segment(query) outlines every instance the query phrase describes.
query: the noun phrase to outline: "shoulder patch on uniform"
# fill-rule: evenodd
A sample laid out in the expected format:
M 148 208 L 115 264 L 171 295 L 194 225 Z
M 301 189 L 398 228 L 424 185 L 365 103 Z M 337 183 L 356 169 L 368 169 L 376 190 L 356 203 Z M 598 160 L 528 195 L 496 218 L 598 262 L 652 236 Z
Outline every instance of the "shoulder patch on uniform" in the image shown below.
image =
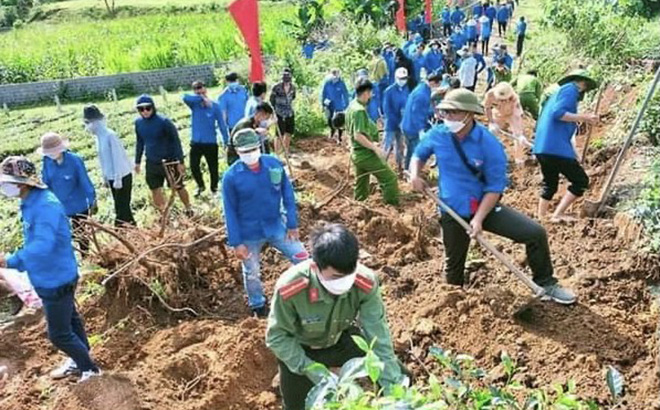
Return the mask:
M 355 283 L 356 286 L 365 293 L 370 293 L 373 289 L 375 285 L 373 281 L 373 280 L 362 274 L 358 273 L 356 276 Z
M 309 279 L 304 277 L 293 281 L 287 285 L 283 286 L 279 289 L 279 293 L 283 300 L 287 300 L 292 297 L 299 293 L 303 290 L 306 289 L 309 283 Z

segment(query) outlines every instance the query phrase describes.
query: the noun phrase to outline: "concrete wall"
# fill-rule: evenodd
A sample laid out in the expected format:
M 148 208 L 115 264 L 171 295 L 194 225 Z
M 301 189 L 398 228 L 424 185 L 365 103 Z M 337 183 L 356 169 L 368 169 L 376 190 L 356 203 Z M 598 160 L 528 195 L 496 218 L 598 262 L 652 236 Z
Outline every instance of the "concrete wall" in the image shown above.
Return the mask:
M 48 100 L 52 101 L 55 95 L 59 96 L 60 100 L 64 101 L 68 99 L 83 99 L 88 96 L 96 96 L 104 94 L 115 88 L 119 94 L 122 90 L 135 94 L 146 92 L 155 93 L 161 85 L 166 88 L 188 88 L 193 81 L 198 79 L 213 84 L 215 64 L 206 64 L 205 65 L 189 66 L 158 70 L 93 77 L 82 77 L 71 79 L 30 83 L 0 85 L 0 105 L 5 104 L 12 106 L 41 102 Z

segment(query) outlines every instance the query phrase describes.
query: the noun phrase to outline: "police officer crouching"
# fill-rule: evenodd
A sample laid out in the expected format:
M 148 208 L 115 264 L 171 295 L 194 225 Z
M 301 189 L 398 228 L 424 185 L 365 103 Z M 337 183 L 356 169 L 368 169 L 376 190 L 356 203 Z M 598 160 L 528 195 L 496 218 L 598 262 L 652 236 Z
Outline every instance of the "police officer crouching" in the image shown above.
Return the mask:
M 311 364 L 320 363 L 328 367 L 340 367 L 350 359 L 366 355 L 352 340 L 352 335 L 361 335 L 370 343 L 375 337 L 374 352 L 386 365 L 377 383 L 386 388 L 395 384 L 409 384 L 409 378 L 404 374 L 394 352 L 380 289 L 376 275 L 369 269 L 358 263 L 359 244 L 357 238 L 343 226 L 338 224 L 327 224 L 314 230 L 311 234 L 312 259 L 292 267 L 281 276 L 276 285 L 267 328 L 266 343 L 278 359 L 281 391 L 284 410 L 304 410 L 306 396 L 313 386 L 321 380 L 322 376 L 309 370 Z

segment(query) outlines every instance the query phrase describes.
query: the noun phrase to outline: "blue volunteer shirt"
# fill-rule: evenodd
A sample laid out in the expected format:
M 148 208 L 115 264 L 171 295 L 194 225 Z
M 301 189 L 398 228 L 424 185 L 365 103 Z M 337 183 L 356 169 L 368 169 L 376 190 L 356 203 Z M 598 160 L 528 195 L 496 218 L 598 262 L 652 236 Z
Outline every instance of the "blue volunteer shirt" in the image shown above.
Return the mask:
M 49 289 L 56 288 L 74 281 L 78 276 L 77 264 L 72 244 L 72 239 L 69 221 L 61 203 L 50 190 L 33 188 L 21 202 L 20 206 L 23 228 L 23 246 L 7 258 L 7 268 L 26 271 L 32 285 L 37 289 Z
M 388 71 L 388 79 L 387 84 L 390 85 L 394 83 L 395 79 L 395 71 L 396 69 L 395 56 L 393 52 L 390 52 L 386 53 L 382 53 L 382 55 L 386 63 Z
M 218 99 L 218 103 L 222 112 L 226 117 L 226 121 L 228 129 L 233 129 L 236 124 L 244 117 L 245 106 L 247 103 L 248 97 L 248 93 L 245 87 L 239 84 L 227 86 Z
M 465 18 L 465 13 L 460 9 L 455 9 L 451 14 L 451 22 L 456 25 L 459 25 Z
M 483 11 L 483 6 L 481 3 L 477 3 L 477 4 L 473 6 L 472 11 L 474 17 L 477 18 L 482 15 Z
M 470 132 L 460 143 L 469 162 L 482 171 L 485 178 L 485 183 L 480 181 L 463 162 L 451 139 L 456 137 L 443 125 L 437 125 L 427 132 L 415 151 L 414 156 L 422 161 L 427 161 L 432 154 L 436 156 L 439 175 L 438 182 L 439 198 L 462 217 L 468 218 L 475 213 L 485 193 L 495 193 L 502 194 L 507 186 L 507 159 L 503 146 L 494 135 L 489 132 L 487 128 L 480 124 L 476 123 Z
M 433 112 L 433 108 L 431 104 L 431 88 L 427 83 L 423 82 L 418 84 L 408 98 L 405 108 L 401 127 L 404 134 L 410 136 L 418 136 L 419 133 L 426 128 L 430 116 Z
M 191 144 L 210 144 L 217 145 L 217 130 L 219 129 L 223 138 L 223 142 L 226 144 L 228 136 L 227 126 L 224 120 L 219 104 L 212 102 L 212 107 L 206 107 L 203 103 L 203 98 L 197 95 L 187 94 L 183 96 L 183 102 L 191 109 L 192 115 L 192 123 Z
M 573 122 L 566 122 L 561 120 L 562 116 L 567 113 L 577 113 L 578 109 L 579 89 L 575 83 L 571 82 L 564 85 L 548 99 L 543 108 L 537 123 L 533 152 L 536 154 L 545 154 L 554 155 L 570 159 L 576 159 L 575 152 L 571 143 L 571 140 L 576 130 L 577 124 Z
M 432 49 L 426 53 L 425 58 L 425 67 L 428 75 L 438 73 L 442 73 L 444 70 L 444 56 L 440 50 L 434 50 Z
M 400 131 L 401 124 L 406 103 L 410 93 L 409 88 L 407 85 L 400 87 L 396 84 L 393 84 L 386 89 L 383 98 L 383 111 L 385 119 L 385 131 Z
M 451 10 L 448 8 L 446 8 L 442 10 L 441 15 L 442 23 L 445 24 L 450 24 L 451 22 Z
M 69 151 L 64 151 L 61 164 L 48 157 L 43 157 L 42 170 L 42 180 L 47 185 L 64 207 L 67 216 L 72 216 L 79 214 L 86 213 L 96 200 L 96 196 L 94 187 L 90 179 L 83 161 L 81 157 Z
M 492 5 L 490 5 L 485 11 L 485 15 L 492 21 L 496 17 L 497 13 L 497 9 Z
M 526 34 L 527 24 L 527 23 L 523 21 L 519 21 L 517 25 L 516 32 L 517 30 L 518 36 L 523 36 Z
M 297 212 L 293 187 L 280 161 L 275 157 L 268 155 L 262 155 L 259 160 L 260 166 L 258 172 L 253 172 L 240 160 L 235 162 L 224 174 L 222 182 L 222 189 L 223 205 L 229 245 L 233 247 L 243 244 L 248 241 L 280 239 L 284 237 L 287 229 L 297 229 Z M 286 216 L 284 220 L 281 210 L 283 205 Z
M 418 55 L 413 55 L 411 58 L 412 64 L 413 62 L 414 75 L 417 82 L 421 81 L 421 71 L 425 66 L 425 57 L 422 53 Z
M 473 53 L 473 56 L 477 62 L 477 66 L 476 67 L 477 73 L 481 73 L 487 66 L 486 60 L 484 58 L 482 54 L 477 52 L 478 53 Z
M 336 82 L 330 79 L 328 79 L 324 82 L 320 98 L 322 107 L 326 105 L 324 103 L 326 99 L 330 101 L 329 109 L 333 112 L 340 111 L 344 111 L 348 106 L 349 100 L 349 96 L 347 88 L 343 80 L 341 78 Z
M 465 32 L 466 30 L 466 36 L 468 40 L 473 41 L 477 38 L 477 28 L 476 24 L 467 24 L 466 27 Z
M 482 39 L 486 39 L 490 38 L 492 29 L 490 20 L 484 20 L 486 21 L 481 21 L 481 33 L 480 35 Z
M 497 21 L 501 23 L 504 23 L 508 21 L 511 15 L 510 10 L 507 6 L 503 6 L 498 9 L 497 10 L 496 17 L 497 15 Z
M 177 129 L 170 119 L 169 119 L 155 113 L 149 118 L 138 117 L 135 122 L 136 144 L 135 164 L 140 164 L 142 159 L 143 154 L 146 150 L 146 160 L 155 164 L 161 164 L 163 160 L 171 161 L 174 160 L 183 161 L 184 156 Z

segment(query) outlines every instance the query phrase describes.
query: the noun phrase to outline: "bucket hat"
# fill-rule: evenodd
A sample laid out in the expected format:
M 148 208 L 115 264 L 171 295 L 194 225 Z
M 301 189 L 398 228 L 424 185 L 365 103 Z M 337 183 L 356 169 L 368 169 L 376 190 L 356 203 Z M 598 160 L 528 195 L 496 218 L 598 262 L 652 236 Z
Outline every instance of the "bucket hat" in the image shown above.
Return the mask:
M 37 154 L 44 156 L 56 156 L 63 152 L 67 150 L 69 146 L 69 142 L 61 137 L 59 134 L 52 132 L 48 132 L 41 137 L 41 146 L 37 150 Z
M 46 185 L 42 183 L 38 175 L 34 164 L 24 156 L 11 156 L 4 159 L 0 165 L 0 183 L 15 183 L 27 185 L 42 189 L 47 189 Z
M 232 139 L 234 147 L 238 151 L 248 151 L 260 146 L 261 142 L 259 137 L 254 130 L 250 129 L 244 129 L 239 131 L 234 135 Z
M 484 114 L 484 110 L 476 94 L 466 89 L 461 88 L 449 91 L 445 96 L 445 98 L 435 107 L 440 110 L 456 110 L 476 113 L 480 115 Z
M 587 91 L 593 90 L 598 87 L 598 83 L 592 78 L 587 70 L 583 69 L 578 69 L 571 72 L 567 75 L 558 81 L 558 85 L 563 85 L 575 81 L 585 81 L 587 84 Z
M 499 82 L 493 89 L 494 96 L 499 100 L 505 100 L 511 98 L 515 93 L 515 91 L 511 85 L 507 82 Z

